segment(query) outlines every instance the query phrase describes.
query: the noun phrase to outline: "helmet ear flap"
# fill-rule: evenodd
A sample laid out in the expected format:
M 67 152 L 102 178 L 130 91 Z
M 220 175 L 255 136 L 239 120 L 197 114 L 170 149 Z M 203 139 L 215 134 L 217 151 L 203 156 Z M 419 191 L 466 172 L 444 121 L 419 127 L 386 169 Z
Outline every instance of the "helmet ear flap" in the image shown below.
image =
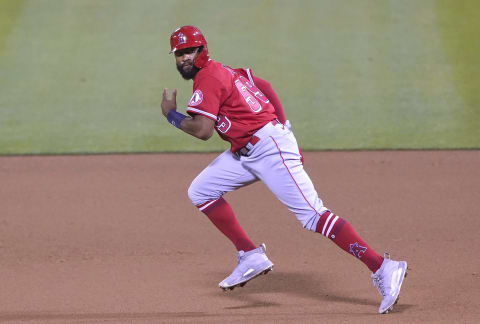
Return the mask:
M 203 46 L 203 49 L 195 59 L 194 64 L 196 67 L 200 69 L 201 68 L 207 63 L 209 59 L 208 48 L 205 46 Z

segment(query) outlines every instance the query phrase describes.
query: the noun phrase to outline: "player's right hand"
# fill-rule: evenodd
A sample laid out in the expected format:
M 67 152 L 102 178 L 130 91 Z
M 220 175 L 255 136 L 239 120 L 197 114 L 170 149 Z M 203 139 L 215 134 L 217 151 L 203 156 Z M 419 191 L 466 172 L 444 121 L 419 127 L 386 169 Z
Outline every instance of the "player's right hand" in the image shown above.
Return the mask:
M 174 89 L 171 94 L 171 98 L 168 97 L 168 89 L 164 87 L 161 105 L 162 111 L 165 117 L 167 116 L 170 110 L 175 109 L 175 111 L 177 107 L 176 102 L 176 97 L 177 91 L 178 90 Z

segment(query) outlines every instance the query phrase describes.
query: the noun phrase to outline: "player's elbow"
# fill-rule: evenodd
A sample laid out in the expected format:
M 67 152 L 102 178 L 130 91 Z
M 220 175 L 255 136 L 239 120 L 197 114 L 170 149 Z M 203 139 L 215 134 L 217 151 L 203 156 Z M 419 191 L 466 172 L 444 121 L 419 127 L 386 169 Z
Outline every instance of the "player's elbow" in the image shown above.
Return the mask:
M 200 140 L 207 141 L 213 134 L 213 129 L 203 129 L 197 133 L 197 138 L 202 139 Z
M 204 116 L 199 115 L 195 115 L 193 119 L 189 120 L 188 123 L 185 123 L 183 130 L 197 138 L 205 141 L 209 139 L 213 134 L 215 123 L 215 121 L 211 119 Z
M 196 132 L 196 136 L 200 139 L 205 141 L 209 139 L 213 134 L 214 130 L 214 122 L 209 119 L 204 118 L 198 125 L 199 126 Z

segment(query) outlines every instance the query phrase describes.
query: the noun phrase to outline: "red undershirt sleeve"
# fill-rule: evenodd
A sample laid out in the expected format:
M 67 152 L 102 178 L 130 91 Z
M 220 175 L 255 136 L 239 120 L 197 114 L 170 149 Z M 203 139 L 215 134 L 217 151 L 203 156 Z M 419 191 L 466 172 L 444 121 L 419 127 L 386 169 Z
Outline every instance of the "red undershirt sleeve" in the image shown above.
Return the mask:
M 275 108 L 275 112 L 279 120 L 282 124 L 285 123 L 286 120 L 283 108 L 279 99 L 274 90 L 271 86 L 269 82 L 260 78 L 253 76 L 253 80 L 258 89 L 267 97 L 274 107 Z

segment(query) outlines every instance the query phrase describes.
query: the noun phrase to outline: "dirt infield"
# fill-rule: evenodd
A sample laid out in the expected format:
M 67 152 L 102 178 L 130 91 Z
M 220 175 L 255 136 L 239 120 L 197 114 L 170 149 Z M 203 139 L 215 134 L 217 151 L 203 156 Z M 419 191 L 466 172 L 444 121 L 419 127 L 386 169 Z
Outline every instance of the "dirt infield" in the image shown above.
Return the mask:
M 480 151 L 381 151 L 377 152 L 306 152 L 306 168 L 326 206 L 349 221 L 374 249 L 391 252 L 394 258 L 407 260 L 410 268 L 398 305 L 391 315 L 378 315 L 379 295 L 372 285 L 367 267 L 319 235 L 303 230 L 297 220 L 260 182 L 225 196 L 255 243 L 265 242 L 275 267 L 273 272 L 254 280 L 244 287 L 227 293 L 217 288 L 218 282 L 233 269 L 236 261 L 233 247 L 188 200 L 186 191 L 191 181 L 217 154 L 190 154 L 0 157 L 0 279 L 0 323 L 106 323 L 247 322 L 397 323 L 480 323 L 480 234 Z

